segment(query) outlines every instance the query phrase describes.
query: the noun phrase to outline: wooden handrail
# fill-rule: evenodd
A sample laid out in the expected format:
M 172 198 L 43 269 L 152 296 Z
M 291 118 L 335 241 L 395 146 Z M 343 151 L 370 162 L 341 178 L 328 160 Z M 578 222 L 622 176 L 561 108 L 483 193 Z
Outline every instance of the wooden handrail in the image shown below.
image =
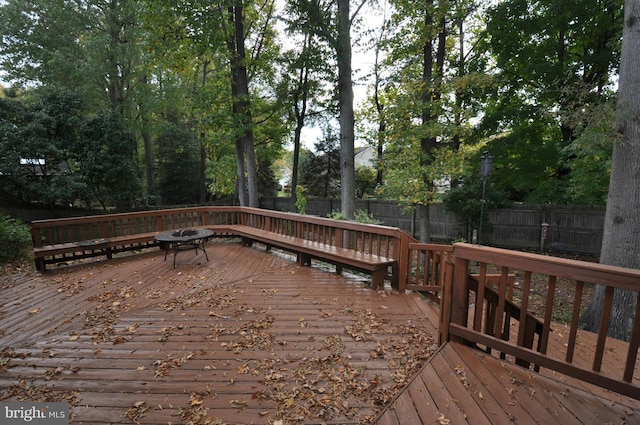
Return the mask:
M 385 226 L 365 224 L 319 217 L 247 207 L 203 207 L 166 209 L 44 220 L 36 220 L 30 223 L 34 248 L 46 245 L 65 244 L 87 240 L 159 232 L 180 228 L 242 224 L 271 232 L 344 248 L 367 254 L 373 254 L 395 260 L 400 264 L 404 262 L 405 249 L 407 235 L 397 228 Z M 386 275 L 403 285 L 406 279 L 400 279 L 400 274 L 405 272 L 405 268 L 401 264 L 397 269 Z
M 454 275 L 443 294 L 445 298 L 442 303 L 451 313 L 444 333 L 448 339 L 483 345 L 487 351 L 497 350 L 502 357 L 512 355 L 520 362 L 533 362 L 537 368 L 542 366 L 629 396 L 640 399 L 640 388 L 633 380 L 640 339 L 640 303 L 636 309 L 633 326 L 634 331 L 627 353 L 622 373 L 613 370 L 601 371 L 606 353 L 608 324 L 611 311 L 614 291 L 619 288 L 640 292 L 640 271 L 593 263 L 468 244 L 454 244 L 455 264 Z M 579 339 L 579 317 L 583 301 L 583 289 L 587 284 L 605 285 L 605 298 L 600 328 L 597 333 L 593 356 L 586 364 L 584 360 L 574 358 L 575 347 Z M 566 352 L 560 359 L 547 354 L 552 323 L 556 287 L 560 279 L 575 288 L 574 305 L 570 322 Z M 544 311 L 530 311 L 531 286 L 533 277 L 546 281 L 546 291 Z M 511 274 L 516 274 L 521 281 L 521 293 L 517 304 L 513 302 L 506 284 Z M 494 291 L 485 278 L 491 269 L 500 273 L 498 289 Z M 533 322 L 542 327 L 536 333 L 538 340 L 534 350 L 531 332 Z M 517 327 L 510 327 L 511 319 L 519 319 Z M 513 313 L 514 305 L 519 311 L 517 318 Z M 471 273 L 476 275 L 475 282 L 470 277 Z M 486 296 L 489 291 L 493 291 L 490 299 Z
M 397 260 L 398 290 L 415 290 L 426 294 L 441 305 L 440 341 L 461 340 L 484 346 L 487 351 L 495 350 L 502 356 L 513 356 L 520 364 L 530 362 L 633 397 L 640 397 L 638 387 L 633 381 L 640 338 L 640 302 L 635 313 L 633 333 L 621 376 L 608 376 L 614 372 L 601 371 L 607 344 L 606 325 L 615 288 L 640 291 L 640 271 L 579 261 L 467 244 L 443 245 L 421 244 L 397 228 L 245 207 L 204 207 L 194 207 L 32 221 L 33 246 L 74 242 L 95 238 L 124 236 L 148 232 L 157 232 L 186 227 L 245 225 L 284 235 L 355 250 L 364 254 L 373 254 Z M 575 347 L 580 336 L 578 326 L 584 288 L 592 283 L 606 286 L 602 326 L 597 335 L 594 357 L 587 366 L 574 358 Z M 568 333 L 568 344 L 564 358 L 554 358 L 547 354 L 551 329 L 555 289 L 559 279 L 568 280 L 575 286 L 574 306 Z M 530 292 L 533 278 L 539 275 L 545 276 L 547 291 L 544 312 L 530 312 Z M 514 302 L 512 289 L 515 276 L 518 280 L 521 296 Z M 511 326 L 511 320 L 517 321 L 517 326 Z

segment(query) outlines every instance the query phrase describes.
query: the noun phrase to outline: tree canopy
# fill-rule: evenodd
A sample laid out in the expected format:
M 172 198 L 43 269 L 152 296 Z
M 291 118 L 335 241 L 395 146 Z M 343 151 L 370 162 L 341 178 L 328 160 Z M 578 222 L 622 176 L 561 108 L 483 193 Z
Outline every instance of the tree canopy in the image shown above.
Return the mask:
M 158 203 L 196 203 L 233 195 L 241 204 L 256 205 L 259 197 L 273 194 L 277 185 L 274 168 L 289 146 L 293 146 L 291 181 L 296 184 L 324 159 L 318 150 L 298 171 L 301 153 L 326 140 L 303 140 L 303 127 L 330 127 L 326 134 L 337 135 L 338 177 L 332 173 L 330 194 L 338 190 L 348 216 L 355 197 L 364 194 L 395 199 L 418 210 L 440 200 L 460 212 L 469 211 L 469 226 L 478 227 L 478 219 L 460 199 L 480 200 L 478 166 L 481 153 L 488 149 L 494 160 L 489 194 L 495 205 L 517 202 L 605 205 L 614 140 L 615 94 L 623 17 L 623 0 L 504 0 L 496 3 L 473 0 L 391 0 L 387 2 L 298 0 L 174 0 L 82 0 L 1 1 L 0 18 L 5 22 L 0 39 L 0 76 L 12 85 L 2 101 L 1 189 L 5 195 L 24 202 L 68 203 L 82 201 L 121 208 Z M 378 157 L 370 176 L 354 172 L 354 144 L 374 145 Z M 106 169 L 95 168 L 101 163 L 117 165 L 131 184 L 124 199 Z M 65 172 L 33 171 L 40 165 L 65 164 Z M 367 95 L 354 101 L 354 88 L 367 87 Z M 365 68 L 362 79 L 355 78 L 357 68 Z M 377 189 L 370 188 L 372 173 L 376 176 Z

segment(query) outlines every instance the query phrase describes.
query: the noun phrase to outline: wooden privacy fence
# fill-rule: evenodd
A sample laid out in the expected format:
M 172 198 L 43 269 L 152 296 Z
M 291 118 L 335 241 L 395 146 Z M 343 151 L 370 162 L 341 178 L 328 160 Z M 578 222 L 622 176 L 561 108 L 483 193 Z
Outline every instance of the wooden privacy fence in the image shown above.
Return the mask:
M 503 208 L 487 211 L 487 218 L 492 227 L 482 230 L 483 244 L 513 249 L 536 251 L 564 251 L 578 254 L 597 255 L 600 251 L 604 221 L 604 208 L 579 206 L 515 204 L 508 208 Z M 388 226 L 396 227 L 412 235 L 419 235 L 421 223 L 416 213 L 395 201 L 371 200 L 356 200 L 356 209 L 362 209 Z M 431 237 L 435 241 L 471 240 L 473 230 L 478 224 L 465 222 L 458 214 L 447 211 L 442 203 L 434 203 L 429 205 L 429 220 Z M 335 209 L 340 209 L 340 199 L 308 198 L 306 209 L 306 213 L 325 217 Z M 291 198 L 261 198 L 261 207 L 274 210 L 287 211 L 295 211 Z M 548 224 L 543 235 L 543 224 Z

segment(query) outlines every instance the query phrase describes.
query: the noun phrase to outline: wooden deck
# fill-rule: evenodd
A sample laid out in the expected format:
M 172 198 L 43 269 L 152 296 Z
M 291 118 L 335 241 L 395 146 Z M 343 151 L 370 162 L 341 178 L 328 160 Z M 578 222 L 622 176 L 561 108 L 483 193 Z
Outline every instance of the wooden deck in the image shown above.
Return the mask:
M 453 342 L 438 349 L 435 341 L 438 312 L 434 305 L 415 295 L 371 290 L 365 278 L 335 275 L 319 267 L 301 267 L 284 254 L 242 247 L 237 240 L 218 240 L 207 243 L 208 263 L 201 252 L 179 252 L 176 270 L 160 250 L 52 271 L 45 275 L 29 271 L 0 278 L 0 401 L 65 401 L 71 403 L 74 423 L 130 423 L 153 424 L 182 423 L 272 424 L 313 423 L 446 424 L 495 424 L 499 423 L 628 424 L 640 423 L 640 402 L 555 376 L 539 375 Z M 549 349 L 562 349 L 560 339 Z
M 478 350 L 455 343 L 448 343 L 441 348 L 393 403 L 380 416 L 376 421 L 378 425 L 431 424 L 561 424 L 565 425 L 582 424 L 640 424 L 640 403 L 613 393 L 600 393 L 597 389 L 585 386 L 558 376 L 539 374 L 503 361 Z

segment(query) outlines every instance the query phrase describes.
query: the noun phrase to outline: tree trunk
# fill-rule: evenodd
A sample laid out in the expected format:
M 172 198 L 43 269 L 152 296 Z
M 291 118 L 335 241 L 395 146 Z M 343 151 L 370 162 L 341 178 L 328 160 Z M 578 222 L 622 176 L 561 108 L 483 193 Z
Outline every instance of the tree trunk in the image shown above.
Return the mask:
M 248 79 L 246 62 L 244 21 L 242 0 L 236 0 L 229 10 L 229 19 L 234 30 L 233 35 L 227 42 L 229 48 L 232 79 L 233 113 L 240 128 L 236 141 L 236 159 L 238 171 L 238 186 L 240 205 L 246 205 L 248 196 L 248 206 L 253 207 L 259 207 L 257 180 L 257 167 L 255 155 L 254 137 L 252 127 L 252 118 L 248 85 Z
M 206 133 L 202 130 L 199 135 L 199 143 L 200 147 L 199 160 L 199 198 L 200 204 L 205 204 L 207 196 L 206 173 L 206 148 L 205 143 Z M 202 78 L 201 82 L 203 91 L 206 86 L 208 75 L 208 66 L 210 61 L 206 59 L 203 60 L 202 74 Z
M 419 230 L 419 240 L 424 243 L 430 243 L 431 241 L 430 213 L 429 203 L 424 205 L 417 205 L 418 210 Z
M 339 120 L 340 124 L 341 182 L 341 207 L 342 211 L 348 219 L 353 218 L 355 210 L 355 173 L 354 154 L 355 134 L 354 125 L 355 121 L 353 104 L 354 98 L 352 79 L 352 55 L 350 31 L 351 27 L 349 0 L 338 0 L 338 29 L 337 52 L 339 100 L 340 111 Z
M 204 204 L 207 200 L 206 170 L 206 158 L 205 135 L 201 133 L 200 140 L 200 150 L 199 157 L 200 155 L 199 168 L 199 199 L 200 204 Z
M 381 27 L 380 35 L 376 43 L 374 70 L 374 76 L 375 80 L 374 85 L 374 99 L 377 115 L 376 114 L 378 125 L 376 167 L 376 183 L 378 187 L 382 187 L 383 183 L 383 165 L 382 163 L 386 138 L 386 125 L 385 105 L 381 98 L 380 92 L 382 84 L 380 72 L 381 63 L 380 54 L 382 47 L 382 41 L 386 33 L 385 29 L 386 27 L 386 17 Z
M 153 140 L 151 134 L 150 123 L 150 119 L 147 105 L 140 103 L 138 105 L 140 111 L 141 131 L 141 136 L 143 140 L 145 173 L 146 189 L 147 196 L 155 194 L 154 171 L 154 165 L 155 163 L 153 145 Z M 142 76 L 142 83 L 145 88 L 145 103 L 148 99 L 147 94 L 148 80 L 147 76 Z
M 307 109 L 307 102 L 309 87 L 308 83 L 309 75 L 309 69 L 305 62 L 300 71 L 294 96 L 294 107 L 296 122 L 296 126 L 294 132 L 294 143 L 293 162 L 290 191 L 293 204 L 295 204 L 297 198 L 296 189 L 298 182 L 301 136 L 302 130 L 305 124 Z M 310 46 L 311 36 L 306 33 L 302 55 L 306 57 L 306 53 Z
M 611 174 L 601 249 L 600 263 L 636 269 L 640 269 L 640 193 L 640 167 L 640 85 L 640 8 L 640 0 L 626 0 L 625 5 L 625 14 L 619 78 L 616 125 L 619 137 L 613 148 Z M 608 335 L 620 339 L 628 339 L 630 335 L 637 292 L 616 290 Z M 600 323 L 604 294 L 604 286 L 597 286 L 592 302 L 581 319 L 582 326 L 587 330 L 596 331 Z
M 376 50 L 375 73 L 374 98 L 376 107 L 378 124 L 377 143 L 376 178 L 376 183 L 378 187 L 382 187 L 383 181 L 382 162 L 386 137 L 386 119 L 384 109 L 384 105 L 380 97 L 380 89 L 381 81 L 379 73 L 379 64 L 378 60 L 380 51 Z
M 237 181 L 236 188 L 239 202 L 240 206 L 248 206 L 247 186 L 246 185 L 245 171 L 244 148 L 242 139 L 238 138 L 235 144 L 236 157 L 237 175 Z
M 422 125 L 426 127 L 434 120 L 438 118 L 438 114 L 433 112 L 437 107 L 441 97 L 440 86 L 444 67 L 446 35 L 444 18 L 438 20 L 440 24 L 436 55 L 436 69 L 434 73 L 433 46 L 433 39 L 427 34 L 423 48 L 423 70 L 422 81 L 424 88 L 422 94 Z M 432 154 L 437 146 L 437 140 L 434 135 L 428 134 L 421 139 L 421 148 L 422 152 L 420 164 L 424 174 L 425 184 L 429 192 L 433 192 L 433 183 L 426 172 L 426 168 L 430 166 Z M 420 209 L 421 213 L 420 241 L 428 244 L 431 240 L 428 202 L 430 197 L 426 196 L 425 203 Z M 425 12 L 425 20 L 424 24 L 426 29 L 430 28 L 433 24 L 433 0 L 428 1 L 429 6 Z

